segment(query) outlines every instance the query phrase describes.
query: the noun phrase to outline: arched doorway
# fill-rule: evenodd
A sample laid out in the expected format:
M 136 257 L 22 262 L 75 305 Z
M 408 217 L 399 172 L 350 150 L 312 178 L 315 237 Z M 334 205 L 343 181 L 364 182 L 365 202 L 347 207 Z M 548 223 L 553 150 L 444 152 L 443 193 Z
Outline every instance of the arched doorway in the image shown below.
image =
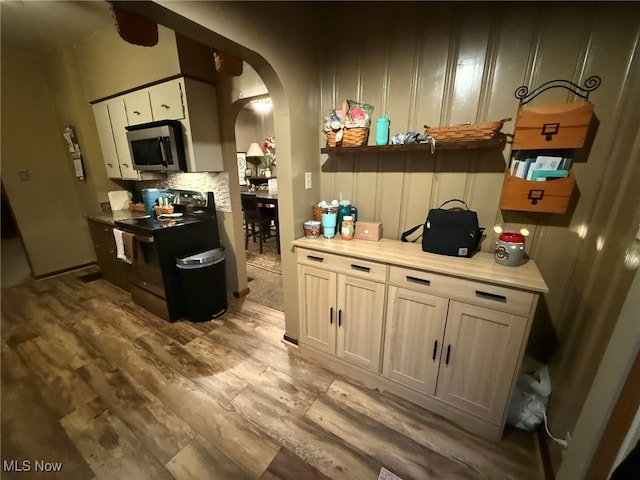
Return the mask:
M 244 241 L 248 288 L 250 292 L 246 298 L 265 306 L 283 311 L 282 273 L 280 249 L 277 236 L 278 220 L 277 196 L 277 144 L 274 133 L 273 120 L 273 105 L 270 97 L 262 95 L 239 101 L 243 106 L 238 110 L 235 125 L 235 135 L 238 158 L 238 172 L 241 200 L 246 200 L 252 206 L 252 199 L 261 198 L 265 203 L 255 202 L 259 212 L 263 213 L 269 225 L 248 222 L 246 212 L 244 220 Z M 274 164 L 265 158 L 265 146 L 268 142 L 270 148 L 276 155 Z M 269 176 L 264 173 L 268 166 Z
M 309 217 L 312 205 L 319 199 L 319 184 L 320 164 L 319 160 L 320 134 L 318 126 L 320 95 L 314 56 L 317 52 L 317 35 L 311 35 L 309 27 L 316 23 L 302 23 L 291 25 L 286 19 L 291 7 L 274 8 L 270 2 L 171 2 L 161 5 L 150 2 L 129 2 L 127 7 L 191 39 L 244 60 L 252 67 L 267 88 L 274 105 L 274 132 L 278 142 L 278 184 L 283 292 L 285 323 L 284 339 L 296 341 L 298 334 L 298 299 L 297 270 L 295 252 L 291 242 L 303 234 L 302 225 Z M 237 171 L 237 161 L 234 129 L 238 108 L 237 101 L 255 95 L 250 86 L 246 89 L 231 80 L 222 80 L 218 85 L 218 111 L 220 119 L 225 168 L 229 173 L 231 213 L 219 216 L 221 239 L 227 246 L 227 266 L 234 278 L 227 277 L 234 291 L 242 294 L 247 288 L 244 254 L 244 238 Z M 313 13 L 313 8 L 307 8 L 304 3 L 297 6 L 303 15 Z M 304 179 L 307 174 L 315 176 L 310 188 L 305 185 Z M 274 35 L 271 26 L 275 23 L 279 24 L 278 35 Z

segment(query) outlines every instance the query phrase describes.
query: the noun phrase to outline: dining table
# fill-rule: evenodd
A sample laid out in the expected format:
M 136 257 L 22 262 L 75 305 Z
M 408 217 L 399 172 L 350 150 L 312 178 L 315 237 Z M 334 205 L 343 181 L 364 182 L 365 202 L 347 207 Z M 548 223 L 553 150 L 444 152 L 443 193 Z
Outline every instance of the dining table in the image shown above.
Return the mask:
M 245 191 L 241 192 L 241 195 L 254 196 L 258 202 L 260 204 L 264 206 L 272 206 L 275 210 L 275 216 L 276 220 L 275 223 L 276 231 L 277 253 L 280 254 L 280 240 L 279 223 L 278 200 L 278 196 L 276 192 L 272 193 L 267 190 L 256 190 L 254 191 Z

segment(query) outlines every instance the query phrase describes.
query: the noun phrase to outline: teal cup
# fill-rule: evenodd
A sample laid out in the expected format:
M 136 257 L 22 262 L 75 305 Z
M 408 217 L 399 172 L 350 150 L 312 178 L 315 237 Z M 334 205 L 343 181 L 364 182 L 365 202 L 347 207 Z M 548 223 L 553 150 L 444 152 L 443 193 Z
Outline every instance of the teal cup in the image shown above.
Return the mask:
M 337 216 L 339 215 L 334 211 L 322 212 L 322 220 L 323 234 L 325 238 L 333 238 L 336 234 Z

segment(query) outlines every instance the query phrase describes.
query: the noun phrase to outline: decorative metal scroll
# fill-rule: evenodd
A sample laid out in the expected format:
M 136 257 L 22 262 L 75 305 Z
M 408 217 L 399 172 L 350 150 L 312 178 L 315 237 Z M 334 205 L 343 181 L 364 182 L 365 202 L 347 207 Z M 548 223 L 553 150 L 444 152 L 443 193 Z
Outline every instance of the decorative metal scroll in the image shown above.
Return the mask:
M 602 81 L 599 76 L 591 76 L 585 80 L 583 88 L 567 80 L 553 80 L 545 83 L 530 92 L 527 86 L 520 86 L 515 91 L 515 97 L 520 100 L 520 105 L 524 105 L 526 104 L 542 93 L 550 89 L 557 88 L 563 88 L 586 100 L 588 99 L 590 92 L 594 91 L 600 86 Z

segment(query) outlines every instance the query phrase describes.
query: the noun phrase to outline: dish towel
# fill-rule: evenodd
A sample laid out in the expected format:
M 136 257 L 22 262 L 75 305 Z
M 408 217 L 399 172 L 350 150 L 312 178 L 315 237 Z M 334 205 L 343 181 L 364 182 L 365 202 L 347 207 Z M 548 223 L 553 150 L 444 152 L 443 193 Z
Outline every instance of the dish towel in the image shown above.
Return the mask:
M 132 235 L 115 228 L 114 227 L 113 232 L 116 245 L 116 254 L 117 258 L 129 264 L 131 264 L 133 260 L 133 256 L 127 256 L 127 253 L 125 249 L 125 234 Z M 126 243 L 132 243 L 131 241 Z

